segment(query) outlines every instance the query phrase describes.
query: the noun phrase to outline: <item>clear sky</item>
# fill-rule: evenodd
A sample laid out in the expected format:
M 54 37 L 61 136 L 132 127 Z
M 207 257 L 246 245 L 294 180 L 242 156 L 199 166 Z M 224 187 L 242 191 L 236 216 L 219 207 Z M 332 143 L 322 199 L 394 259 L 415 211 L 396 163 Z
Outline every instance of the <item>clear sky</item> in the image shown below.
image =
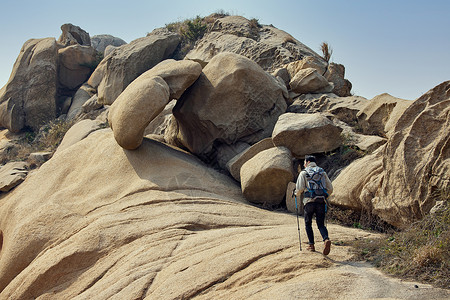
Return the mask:
M 413 100 L 443 81 L 450 80 L 450 0 L 309 0 L 276 0 L 227 0 L 223 1 L 203 0 L 136 1 L 98 0 L 57 1 L 43 0 L 0 0 L 0 87 L 6 84 L 15 61 L 24 42 L 31 38 L 59 37 L 61 33 L 60 26 L 65 23 L 71 23 L 85 29 L 91 36 L 99 34 L 110 34 L 129 42 L 169 23 L 195 17 L 196 15 L 205 16 L 220 10 L 236 15 L 241 15 L 247 18 L 257 18 L 261 24 L 271 24 L 280 29 L 285 31 L 318 53 L 322 42 L 326 41 L 333 49 L 332 61 L 343 64 L 346 68 L 346 78 L 352 82 L 354 93 L 370 99 L 379 94 L 386 92 L 396 97 Z

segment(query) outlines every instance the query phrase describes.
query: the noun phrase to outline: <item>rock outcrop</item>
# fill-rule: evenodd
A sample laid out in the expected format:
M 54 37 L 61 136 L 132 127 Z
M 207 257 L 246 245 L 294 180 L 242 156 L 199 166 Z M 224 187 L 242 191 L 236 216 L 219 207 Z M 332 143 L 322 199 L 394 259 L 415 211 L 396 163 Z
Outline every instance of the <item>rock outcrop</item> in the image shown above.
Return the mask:
M 320 60 L 323 60 L 320 56 L 308 47 L 295 39 L 289 34 L 272 26 L 261 25 L 255 20 L 249 20 L 240 16 L 227 16 L 222 18 L 217 19 L 213 25 L 210 32 L 206 33 L 196 44 L 194 48 L 186 56 L 186 58 L 206 64 L 216 55 L 223 52 L 230 52 L 242 55 L 254 61 L 258 64 L 265 70 L 272 71 L 290 62 L 301 59 L 307 56 L 312 56 Z
M 225 144 L 233 144 L 239 141 L 253 143 L 270 136 L 277 119 L 286 109 L 285 88 L 272 76 L 268 74 L 254 62 L 240 55 L 229 53 L 221 53 L 213 58 L 195 83 L 184 93 L 175 106 L 173 112 L 178 124 L 179 129 L 177 134 L 178 138 L 185 147 L 195 154 L 208 156 L 213 150 L 214 143 Z
M 398 120 L 409 106 L 414 102 L 412 101 L 406 100 L 393 97 L 386 93 L 374 97 L 357 115 L 358 122 L 362 128 L 363 132 L 367 134 L 376 134 L 384 137 L 389 136 L 391 132 Z
M 7 83 L 0 91 L 0 126 L 7 128 L 13 132 L 18 132 L 25 126 L 37 130 L 45 123 L 56 118 L 57 73 L 58 63 L 58 47 L 55 38 L 47 38 L 43 39 L 32 39 L 27 41 L 23 46 L 15 63 L 10 77 Z
M 89 34 L 84 30 L 78 26 L 69 23 L 67 24 L 63 24 L 61 27 L 62 33 L 58 40 L 58 43 L 62 44 L 64 46 L 76 45 L 77 44 L 87 46 L 91 46 L 91 40 Z
M 180 42 L 180 36 L 176 34 L 169 33 L 165 34 L 153 34 L 133 41 L 116 49 L 102 60 L 87 82 L 92 86 L 98 89 L 98 99 L 99 103 L 110 105 L 130 83 L 140 75 L 171 55 L 174 51 Z
M 352 267 L 326 259 L 318 259 L 317 253 L 299 252 L 295 216 L 263 210 L 246 204 L 238 185 L 226 176 L 206 167 L 193 156 L 158 142 L 146 139 L 138 150 L 128 151 L 118 146 L 109 128 L 91 134 L 86 138 L 55 155 L 23 183 L 0 200 L 0 299 L 44 298 L 55 299 L 106 299 L 110 298 L 185 299 L 193 298 L 208 299 L 239 298 L 286 299 L 301 294 L 310 298 L 338 296 L 320 288 L 327 284 L 350 286 L 338 295 L 344 298 L 363 298 L 376 295 L 382 297 L 400 297 L 411 294 L 411 283 L 403 284 L 384 278 L 368 267 Z M 360 230 L 328 225 L 336 240 L 345 241 L 374 235 Z M 424 288 L 414 290 L 414 296 L 420 295 L 424 299 L 449 297 L 447 291 Z M 348 246 L 333 247 L 332 253 L 339 261 L 350 259 Z M 367 292 L 360 287 L 375 280 L 375 284 Z M 307 281 L 314 288 L 303 288 Z M 384 289 L 379 291 L 381 281 Z
M 397 227 L 406 227 L 413 219 L 419 219 L 429 212 L 435 203 L 433 192 L 440 190 L 445 190 L 450 184 L 449 172 L 450 168 L 449 159 L 449 140 L 450 80 L 434 88 L 409 105 L 397 122 L 385 146 L 371 156 L 367 156 L 352 164 L 341 172 L 334 182 L 335 188 L 332 201 L 340 205 L 360 210 L 364 210 L 378 216 L 385 221 Z

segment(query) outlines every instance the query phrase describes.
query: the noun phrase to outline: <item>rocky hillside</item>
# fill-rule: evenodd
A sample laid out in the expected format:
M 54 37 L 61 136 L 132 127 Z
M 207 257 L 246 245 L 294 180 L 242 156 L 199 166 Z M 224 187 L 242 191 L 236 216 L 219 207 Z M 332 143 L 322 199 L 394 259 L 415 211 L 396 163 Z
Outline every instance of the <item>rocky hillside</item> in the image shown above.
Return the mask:
M 168 299 L 233 297 L 286 298 L 304 292 L 304 273 L 322 275 L 320 268 L 332 269 L 338 279 L 359 272 L 345 268 L 337 262 L 349 259 L 348 247 L 337 248 L 331 261 L 311 253 L 299 256 L 293 204 L 286 200 L 286 186 L 297 177 L 296 167 L 306 154 L 316 154 L 332 179 L 335 190 L 331 203 L 337 206 L 367 213 L 400 228 L 426 215 L 437 202 L 436 191 L 449 189 L 449 138 L 450 82 L 444 82 L 415 101 L 409 101 L 382 94 L 371 100 L 350 95 L 351 83 L 344 78 L 344 66 L 329 62 L 282 30 L 240 17 L 211 15 L 195 25 L 203 29 L 188 46 L 186 34 L 167 26 L 127 44 L 117 37 L 105 35 L 91 37 L 82 28 L 69 24 L 62 25 L 62 37 L 30 40 L 25 43 L 15 64 L 9 81 L 0 91 L 0 126 L 4 127 L 0 147 L 4 154 L 18 146 L 14 138 L 31 132 L 45 136 L 47 122 L 58 120 L 72 124 L 55 153 L 31 154 L 47 162 L 28 174 L 27 162 L 10 162 L 1 167 L 0 230 L 0 296 L 7 299 L 116 298 Z M 361 293 L 349 282 L 349 289 L 336 294 L 337 298 L 392 296 L 402 298 L 411 296 L 404 285 L 388 283 L 390 294 Z M 335 226 L 331 230 L 336 239 L 351 240 L 368 234 Z M 448 297 L 447 291 L 432 290 L 413 295 L 425 297 Z M 262 208 L 281 208 L 276 212 Z

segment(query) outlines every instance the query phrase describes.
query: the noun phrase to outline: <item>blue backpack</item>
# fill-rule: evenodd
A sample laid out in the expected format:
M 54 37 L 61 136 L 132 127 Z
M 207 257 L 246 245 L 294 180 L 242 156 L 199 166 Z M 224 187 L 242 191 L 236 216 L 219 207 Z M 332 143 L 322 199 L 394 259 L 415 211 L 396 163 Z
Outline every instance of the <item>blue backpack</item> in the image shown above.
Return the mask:
M 324 172 L 323 168 L 317 167 L 307 168 L 305 169 L 307 181 L 307 190 L 304 194 L 305 197 L 314 199 L 316 200 L 323 199 L 323 201 L 326 201 L 328 197 L 327 189 L 324 186 L 323 176 Z

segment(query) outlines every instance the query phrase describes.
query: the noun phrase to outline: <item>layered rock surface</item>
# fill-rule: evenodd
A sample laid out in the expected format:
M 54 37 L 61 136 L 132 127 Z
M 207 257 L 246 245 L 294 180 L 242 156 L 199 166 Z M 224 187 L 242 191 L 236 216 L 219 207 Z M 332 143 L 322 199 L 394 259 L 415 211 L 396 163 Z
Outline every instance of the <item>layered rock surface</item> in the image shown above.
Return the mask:
M 448 292 L 436 289 L 410 289 L 411 285 L 384 278 L 366 266 L 354 266 L 342 262 L 349 258 L 348 248 L 341 246 L 332 248 L 332 260 L 325 259 L 320 253 L 299 252 L 295 216 L 266 211 L 245 204 L 238 186 L 227 177 L 205 166 L 193 156 L 155 141 L 145 139 L 142 146 L 133 151 L 124 150 L 116 143 L 110 130 L 105 128 L 58 153 L 15 190 L 0 201 L 0 298 L 11 299 L 38 298 L 55 299 L 110 298 L 175 299 L 188 298 L 209 299 L 216 298 L 282 299 L 303 295 L 339 298 L 392 297 L 407 298 L 413 295 L 429 299 L 448 296 Z M 343 241 L 369 235 L 361 231 L 329 225 L 336 239 Z M 347 287 L 338 291 L 319 288 L 331 283 Z

